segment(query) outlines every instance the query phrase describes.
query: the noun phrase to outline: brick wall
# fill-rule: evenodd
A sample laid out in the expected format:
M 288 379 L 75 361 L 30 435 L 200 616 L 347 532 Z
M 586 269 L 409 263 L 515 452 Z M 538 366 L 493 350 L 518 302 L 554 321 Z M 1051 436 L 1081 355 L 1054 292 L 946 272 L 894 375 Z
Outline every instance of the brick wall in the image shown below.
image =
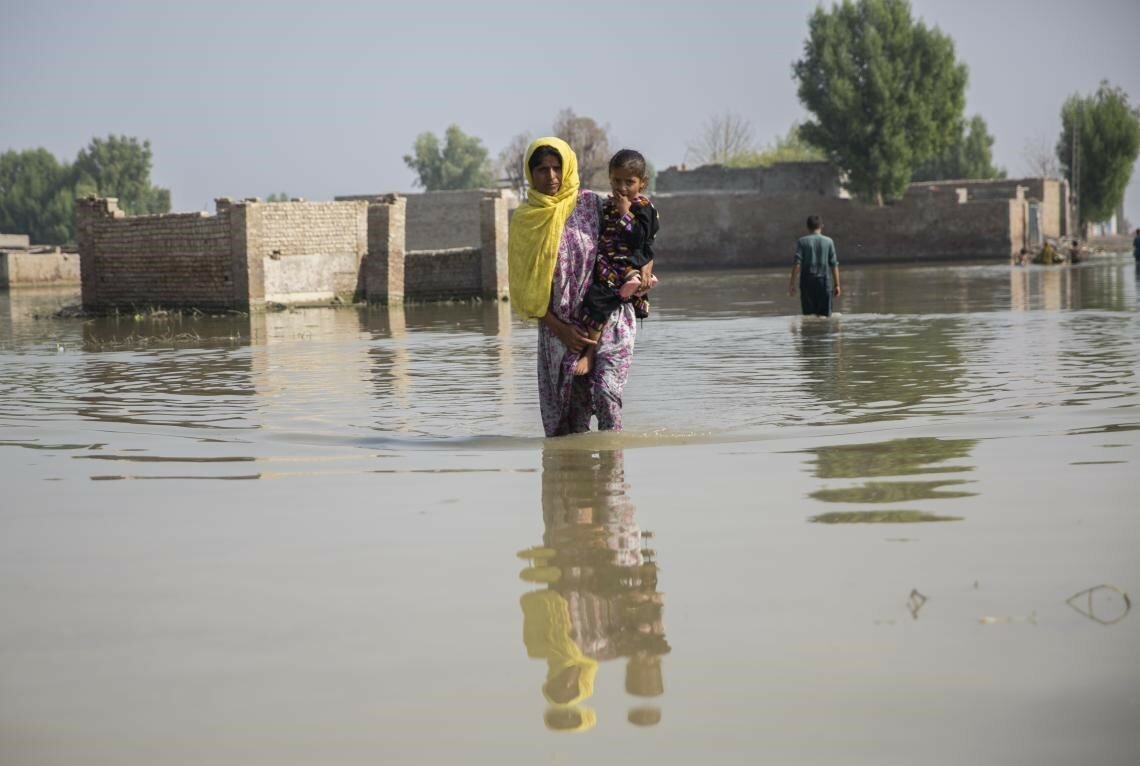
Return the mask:
M 1008 199 L 1016 196 L 1018 187 L 1022 187 L 1024 196 L 1028 200 L 1037 200 L 1040 204 L 1042 235 L 1052 238 L 1067 236 L 1070 230 L 1068 222 L 1068 182 L 1062 179 L 1038 177 L 984 180 L 952 180 L 911 184 L 906 195 L 912 195 L 918 190 L 942 190 L 948 193 L 955 189 L 965 189 L 969 200 L 996 199 Z
M 438 220 L 469 219 L 476 224 L 463 248 L 434 248 L 411 258 L 405 247 L 407 199 L 398 195 L 315 203 L 217 200 L 217 215 L 196 214 L 126 217 L 113 199 L 86 198 L 76 204 L 84 307 L 95 310 L 152 306 L 257 309 L 268 303 L 297 304 L 360 300 L 398 302 L 406 296 L 423 300 L 482 296 L 498 298 L 506 295 L 506 236 L 510 195 L 491 190 L 448 196 Z M 453 214 L 445 212 L 460 198 L 468 208 Z
M 243 306 L 245 301 L 235 293 L 229 212 L 212 217 L 202 213 L 125 217 L 114 199 L 88 199 L 77 201 L 77 217 L 84 307 L 90 309 L 123 308 L 150 306 L 192 306 L 206 308 L 226 308 Z
M 763 167 L 732 168 L 719 165 L 707 165 L 688 170 L 672 167 L 660 172 L 656 180 L 656 193 L 735 192 L 748 192 L 766 196 L 813 194 L 836 197 L 843 196 L 838 172 L 829 162 L 786 162 Z
M 482 247 L 469 247 L 444 250 L 407 252 L 405 263 L 405 294 L 408 299 L 421 300 L 472 297 L 482 295 Z
M 254 203 L 246 205 L 249 261 L 263 263 L 264 301 L 294 304 L 327 302 L 335 298 L 350 302 L 356 294 L 361 262 L 368 247 L 368 203 L 363 201 L 319 202 Z
M 662 226 L 655 248 L 659 262 L 658 269 L 775 266 L 791 265 L 795 239 L 806 233 L 805 218 L 814 212 L 823 216 L 825 233 L 836 240 L 841 263 L 937 260 L 973 258 L 1007 258 L 1022 245 L 1020 229 L 1014 230 L 1012 220 L 1023 213 L 1025 203 L 1009 199 L 981 200 L 959 204 L 956 196 L 942 195 L 924 199 L 911 199 L 892 206 L 871 207 L 852 200 L 803 195 L 772 198 L 753 194 L 695 194 L 659 195 L 653 199 L 661 214 Z

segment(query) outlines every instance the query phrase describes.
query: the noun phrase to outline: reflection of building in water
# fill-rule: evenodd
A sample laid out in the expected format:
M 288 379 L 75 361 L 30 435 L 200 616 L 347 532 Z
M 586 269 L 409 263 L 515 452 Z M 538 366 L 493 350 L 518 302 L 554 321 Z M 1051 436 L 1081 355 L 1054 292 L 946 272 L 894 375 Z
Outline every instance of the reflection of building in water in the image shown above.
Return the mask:
M 359 309 L 358 318 L 360 329 L 380 341 L 369 348 L 368 355 L 371 370 L 370 377 L 375 396 L 379 401 L 389 403 L 377 415 L 382 422 L 388 422 L 392 431 L 408 431 L 407 421 L 390 422 L 384 416 L 388 414 L 399 416 L 410 407 L 410 354 L 407 343 L 407 317 L 404 303 L 393 303 L 383 305 L 370 305 Z
M 944 400 L 961 392 L 964 384 L 965 362 L 958 347 L 957 335 L 968 318 L 901 317 L 896 317 L 886 332 L 881 324 L 863 324 L 839 320 L 825 321 L 805 320 L 799 325 L 796 340 L 797 356 L 806 376 L 801 417 L 810 421 L 829 420 L 836 414 L 842 422 L 859 423 L 902 419 L 913 416 L 916 407 L 931 415 L 927 402 L 933 399 Z
M 815 475 L 820 479 L 893 477 L 929 474 L 969 472 L 973 466 L 938 464 L 968 457 L 977 441 L 972 439 L 943 439 L 920 437 L 865 444 L 834 445 L 804 451 L 815 456 Z M 947 486 L 964 485 L 965 481 L 944 479 L 929 481 L 868 481 L 859 486 L 819 489 L 810 496 L 823 502 L 884 504 L 965 497 L 976 494 L 958 489 L 946 490 Z M 960 517 L 939 515 L 908 509 L 882 509 L 873 511 L 845 511 L 820 514 L 810 520 L 817 523 L 905 523 L 960 520 Z
M 509 303 L 501 301 L 372 305 L 358 309 L 359 330 L 371 337 L 368 352 L 373 400 L 368 409 L 373 424 L 383 431 L 443 434 L 466 428 L 466 433 L 487 428 L 483 421 L 511 408 L 516 396 L 511 343 L 511 316 Z M 477 406 L 472 406 L 471 397 L 478 390 Z M 481 421 L 477 426 L 470 423 L 473 418 Z
M 329 308 L 307 308 L 252 314 L 250 333 L 254 382 L 261 406 L 265 408 L 287 406 L 295 409 L 283 419 L 320 419 L 323 406 L 335 400 L 337 409 L 365 412 L 371 399 L 368 359 L 357 339 L 359 335 L 359 323 L 355 312 Z
M 519 553 L 531 563 L 520 575 L 525 581 L 545 584 L 545 588 L 527 593 L 520 599 L 524 617 L 524 641 L 529 656 L 547 660 L 547 676 L 542 691 L 550 705 L 544 718 L 549 728 L 583 730 L 595 724 L 595 713 L 581 703 L 591 696 L 599 662 L 620 657 L 626 658 L 625 688 L 629 694 L 648 699 L 664 693 L 661 656 L 669 652 L 662 620 L 662 595 L 657 589 L 657 566 L 645 544 L 650 535 L 638 526 L 625 482 L 622 452 L 546 448 L 543 457 L 543 544 Z M 639 704 L 631 709 L 627 718 L 636 725 L 653 725 L 661 719 L 659 708 Z
M 1015 311 L 1042 310 L 1095 309 L 1119 311 L 1128 310 L 1131 304 L 1125 271 L 1111 261 L 1097 261 L 1082 264 L 1076 267 L 1069 265 L 1059 265 L 1036 268 L 1012 268 L 1010 275 L 1010 308 Z

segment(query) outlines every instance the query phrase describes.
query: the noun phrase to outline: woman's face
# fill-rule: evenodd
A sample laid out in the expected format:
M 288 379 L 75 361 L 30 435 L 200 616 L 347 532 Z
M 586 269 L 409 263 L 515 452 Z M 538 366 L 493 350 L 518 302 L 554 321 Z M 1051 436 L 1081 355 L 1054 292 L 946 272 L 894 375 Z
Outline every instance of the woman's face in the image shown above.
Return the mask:
M 546 195 L 553 196 L 559 191 L 562 181 L 562 166 L 561 161 L 558 157 L 547 155 L 542 157 L 538 165 L 531 170 L 533 186 L 536 191 Z

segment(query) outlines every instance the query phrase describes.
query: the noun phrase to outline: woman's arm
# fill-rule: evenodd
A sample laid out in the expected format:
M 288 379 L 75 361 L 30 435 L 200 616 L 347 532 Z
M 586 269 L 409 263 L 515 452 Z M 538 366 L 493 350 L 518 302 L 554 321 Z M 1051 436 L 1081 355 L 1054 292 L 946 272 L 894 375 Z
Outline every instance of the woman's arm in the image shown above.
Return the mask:
M 596 341 L 592 339 L 581 329 L 575 326 L 561 321 L 548 310 L 539 320 L 553 333 L 560 339 L 567 349 L 575 353 L 580 353 L 588 345 L 596 345 Z

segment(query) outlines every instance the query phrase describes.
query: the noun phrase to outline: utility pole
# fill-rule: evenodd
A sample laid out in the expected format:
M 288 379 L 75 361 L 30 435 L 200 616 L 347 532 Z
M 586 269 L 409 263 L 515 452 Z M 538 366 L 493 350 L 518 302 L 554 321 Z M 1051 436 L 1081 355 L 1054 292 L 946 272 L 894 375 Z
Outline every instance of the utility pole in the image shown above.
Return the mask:
M 1072 220 L 1078 239 L 1083 239 L 1083 234 L 1081 230 L 1080 207 L 1080 131 L 1082 107 L 1081 99 L 1077 98 L 1071 138 L 1072 142 L 1070 166 L 1072 180 L 1071 189 Z

